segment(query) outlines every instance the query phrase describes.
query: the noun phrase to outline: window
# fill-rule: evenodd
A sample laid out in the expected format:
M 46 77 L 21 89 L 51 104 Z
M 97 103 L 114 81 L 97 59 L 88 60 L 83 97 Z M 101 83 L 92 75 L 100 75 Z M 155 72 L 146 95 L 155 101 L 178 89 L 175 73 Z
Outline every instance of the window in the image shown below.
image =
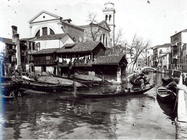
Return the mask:
M 105 34 L 103 34 L 103 45 L 105 41 Z
M 105 16 L 105 21 L 107 21 L 108 17 L 108 15 Z
M 46 56 L 46 60 L 50 60 L 52 58 L 50 56 Z
M 109 22 L 111 19 L 111 15 L 109 15 Z
M 162 49 L 160 49 L 159 54 L 162 54 Z
M 53 30 L 50 28 L 50 35 L 54 35 L 55 34 Z
M 47 35 L 47 27 L 43 27 L 42 30 L 42 35 Z
M 40 30 L 38 30 L 35 36 L 36 37 L 40 37 Z

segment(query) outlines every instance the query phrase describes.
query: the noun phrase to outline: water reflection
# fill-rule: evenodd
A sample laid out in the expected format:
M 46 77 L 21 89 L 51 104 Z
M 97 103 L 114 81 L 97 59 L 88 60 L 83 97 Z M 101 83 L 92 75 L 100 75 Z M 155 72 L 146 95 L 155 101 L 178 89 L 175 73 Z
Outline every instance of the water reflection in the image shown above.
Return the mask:
M 4 116 L 5 122 L 3 123 L 4 135 L 6 139 L 16 139 L 20 138 L 27 139 L 31 138 L 34 139 L 42 138 L 63 139 L 68 138 L 77 139 L 90 138 L 95 139 L 100 138 L 112 138 L 116 139 L 121 138 L 147 138 L 151 139 L 156 138 L 175 138 L 175 127 L 162 111 L 157 103 L 155 99 L 155 87 L 144 95 L 138 95 L 134 97 L 129 96 L 123 97 L 96 99 L 85 99 L 67 98 L 62 94 L 54 94 L 30 96 L 26 96 L 17 100 L 6 103 L 6 110 Z M 112 90 L 117 90 L 112 86 L 109 88 L 93 89 L 85 92 L 94 92 Z

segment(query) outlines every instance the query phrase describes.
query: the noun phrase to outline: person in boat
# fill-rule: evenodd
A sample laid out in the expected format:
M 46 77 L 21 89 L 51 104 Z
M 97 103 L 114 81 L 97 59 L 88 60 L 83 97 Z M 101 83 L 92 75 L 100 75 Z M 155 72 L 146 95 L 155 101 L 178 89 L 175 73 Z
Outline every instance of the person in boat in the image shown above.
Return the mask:
M 144 73 L 136 74 L 136 72 L 130 80 L 130 82 L 133 86 L 133 88 L 142 88 L 146 86 L 148 83 L 149 85 L 149 83 Z

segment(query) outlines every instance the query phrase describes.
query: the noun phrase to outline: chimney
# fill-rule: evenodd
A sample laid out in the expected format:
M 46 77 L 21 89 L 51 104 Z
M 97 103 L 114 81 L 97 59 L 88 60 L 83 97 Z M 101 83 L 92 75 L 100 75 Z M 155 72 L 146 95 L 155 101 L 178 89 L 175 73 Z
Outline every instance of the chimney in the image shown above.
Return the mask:
M 13 26 L 15 25 L 11 26 L 12 28 L 12 40 L 15 44 L 16 48 L 16 61 L 17 59 L 16 69 L 18 69 L 18 67 L 21 67 L 21 54 L 20 45 L 19 34 L 17 34 L 17 26 Z

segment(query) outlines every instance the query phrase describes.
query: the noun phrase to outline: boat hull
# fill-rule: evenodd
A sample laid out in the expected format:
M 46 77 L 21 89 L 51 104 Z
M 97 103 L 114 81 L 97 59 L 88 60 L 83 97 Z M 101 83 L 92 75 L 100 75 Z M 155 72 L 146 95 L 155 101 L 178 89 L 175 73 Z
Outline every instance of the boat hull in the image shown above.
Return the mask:
M 112 92 L 96 93 L 78 93 L 77 96 L 83 98 L 99 98 L 114 97 L 118 97 L 132 95 L 138 95 L 143 94 L 148 91 L 154 87 L 154 85 L 152 85 L 142 90 L 135 90 L 135 91 L 131 89 L 124 90 L 117 92 Z
M 176 97 L 176 93 L 172 92 L 173 91 L 167 90 L 167 89 L 163 87 L 159 87 L 157 90 L 157 99 L 161 102 L 167 104 L 171 104 L 171 105 L 175 104 L 177 98 Z
M 63 91 L 63 88 L 65 88 L 60 85 L 50 84 L 44 83 L 33 81 L 23 81 L 21 87 L 20 91 L 21 89 L 23 91 L 28 90 L 38 91 L 45 92 L 56 92 Z

